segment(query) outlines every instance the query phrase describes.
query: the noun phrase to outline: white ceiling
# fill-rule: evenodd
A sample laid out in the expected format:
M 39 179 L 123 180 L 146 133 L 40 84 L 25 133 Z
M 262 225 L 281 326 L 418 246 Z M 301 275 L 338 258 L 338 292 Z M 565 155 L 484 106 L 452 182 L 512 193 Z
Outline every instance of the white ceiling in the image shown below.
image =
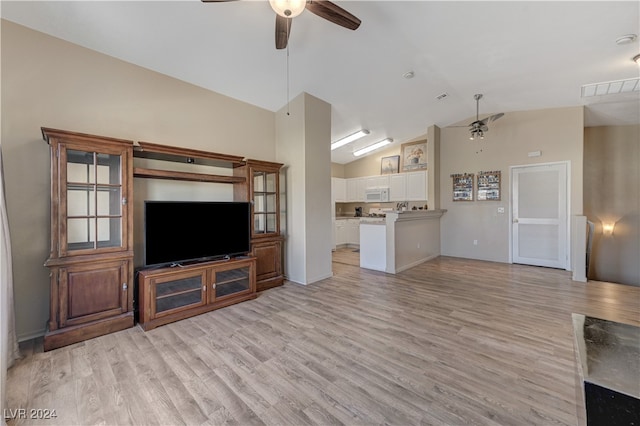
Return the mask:
M 197 0 L 174 1 L 44 1 L 1 2 L 1 17 L 77 44 L 275 112 L 287 105 L 287 100 L 304 91 L 332 104 L 332 141 L 362 128 L 370 130 L 370 136 L 332 152 L 332 161 L 343 164 L 355 160 L 352 151 L 390 136 L 396 145 L 426 134 L 429 125 L 467 124 L 475 115 L 474 93 L 484 93 L 480 106 L 481 118 L 491 113 L 586 105 L 585 126 L 638 124 L 640 120 L 640 92 L 581 99 L 581 85 L 638 77 L 640 68 L 630 59 L 640 52 L 638 41 L 620 46 L 614 41 L 623 34 L 640 34 L 640 9 L 638 1 L 535 2 L 511 1 L 486 2 L 430 1 L 335 1 L 363 21 L 358 31 L 347 30 L 306 11 L 293 21 L 288 51 L 274 49 L 275 16 L 267 1 L 204 3 Z M 416 73 L 413 79 L 402 78 L 407 71 Z M 435 99 L 441 93 L 449 94 L 443 101 Z M 287 52 L 289 64 L 289 81 L 287 90 Z

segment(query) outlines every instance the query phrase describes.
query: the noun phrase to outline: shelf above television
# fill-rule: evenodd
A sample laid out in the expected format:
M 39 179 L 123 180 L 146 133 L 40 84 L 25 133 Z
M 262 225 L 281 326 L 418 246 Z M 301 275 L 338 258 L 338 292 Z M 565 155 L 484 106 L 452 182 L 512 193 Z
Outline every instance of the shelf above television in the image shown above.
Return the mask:
M 217 153 L 185 148 L 180 148 L 146 142 L 138 142 L 134 149 L 134 157 L 174 162 L 229 168 L 235 168 L 245 164 L 244 157 Z
M 138 142 L 138 145 L 134 147 L 134 157 L 139 158 L 166 161 L 176 163 L 182 163 L 222 168 L 234 168 L 242 166 L 245 164 L 243 157 L 185 148 L 180 148 L 145 142 Z M 226 183 L 233 184 L 247 182 L 245 177 L 178 171 L 137 167 L 133 169 L 134 177 L 171 180 L 218 183 Z
M 222 183 L 227 183 L 231 184 L 238 183 L 242 183 L 246 182 L 246 178 L 242 177 L 207 174 L 166 170 L 162 170 L 143 168 L 134 168 L 134 177 L 171 180 L 175 180 L 199 182 Z

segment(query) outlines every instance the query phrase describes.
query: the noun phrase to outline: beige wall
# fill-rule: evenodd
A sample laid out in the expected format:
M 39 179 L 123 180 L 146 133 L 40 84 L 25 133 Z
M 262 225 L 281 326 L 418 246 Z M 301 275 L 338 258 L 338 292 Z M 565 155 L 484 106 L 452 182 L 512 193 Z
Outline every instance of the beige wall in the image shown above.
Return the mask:
M 42 266 L 49 253 L 49 150 L 40 133 L 41 126 L 134 140 L 139 140 L 245 156 L 265 160 L 275 160 L 275 113 L 247 104 L 28 29 L 3 20 L 1 31 L 2 134 L 1 139 L 8 211 L 12 242 L 17 331 L 21 339 L 43 333 L 49 309 L 48 271 Z M 140 196 L 140 185 L 147 187 L 146 192 L 157 194 L 156 186 L 136 181 L 136 196 Z M 212 196 L 228 196 L 228 189 L 211 187 Z M 182 196 L 187 196 L 187 191 L 174 188 Z
M 570 215 L 582 214 L 583 107 L 573 107 L 520 112 L 511 112 L 491 124 L 484 140 L 471 142 L 467 128 L 441 128 L 440 161 L 440 196 L 441 208 L 448 210 L 441 219 L 442 255 L 505 262 L 509 262 L 510 228 L 509 212 L 510 188 L 509 172 L 511 166 L 566 161 L 570 161 Z M 452 174 L 463 173 L 475 173 L 484 170 L 500 170 L 502 174 L 501 201 L 452 202 Z M 528 152 L 541 150 L 541 157 L 528 157 Z M 498 207 L 505 207 L 505 213 L 500 215 L 497 211 Z M 477 240 L 478 244 L 474 246 L 472 240 Z
M 345 176 L 345 165 L 336 163 L 331 163 L 331 176 L 333 177 L 344 178 Z
M 640 286 L 640 207 L 640 126 L 619 126 L 585 128 L 584 155 L 584 212 L 588 220 L 594 223 L 595 229 L 589 273 L 590 279 Z M 607 236 L 602 234 L 602 223 L 615 223 L 613 235 Z

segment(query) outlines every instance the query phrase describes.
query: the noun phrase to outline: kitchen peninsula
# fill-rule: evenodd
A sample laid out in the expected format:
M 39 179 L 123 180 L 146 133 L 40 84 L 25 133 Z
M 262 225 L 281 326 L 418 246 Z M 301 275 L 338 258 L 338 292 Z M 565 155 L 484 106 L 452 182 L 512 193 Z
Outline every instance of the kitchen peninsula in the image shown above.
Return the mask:
M 378 220 L 360 223 L 360 266 L 363 268 L 376 270 L 394 274 L 410 268 L 440 255 L 440 218 L 447 210 L 410 210 L 387 212 L 385 217 Z

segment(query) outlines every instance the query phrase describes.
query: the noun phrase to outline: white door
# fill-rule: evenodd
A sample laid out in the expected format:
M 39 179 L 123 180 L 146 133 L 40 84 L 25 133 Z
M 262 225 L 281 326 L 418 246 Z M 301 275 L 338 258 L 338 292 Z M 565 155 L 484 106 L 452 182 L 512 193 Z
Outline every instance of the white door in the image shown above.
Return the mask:
M 516 263 L 557 268 L 567 269 L 568 261 L 567 249 L 568 245 L 568 176 L 566 163 L 556 163 L 552 164 L 516 167 L 512 168 L 512 261 Z

